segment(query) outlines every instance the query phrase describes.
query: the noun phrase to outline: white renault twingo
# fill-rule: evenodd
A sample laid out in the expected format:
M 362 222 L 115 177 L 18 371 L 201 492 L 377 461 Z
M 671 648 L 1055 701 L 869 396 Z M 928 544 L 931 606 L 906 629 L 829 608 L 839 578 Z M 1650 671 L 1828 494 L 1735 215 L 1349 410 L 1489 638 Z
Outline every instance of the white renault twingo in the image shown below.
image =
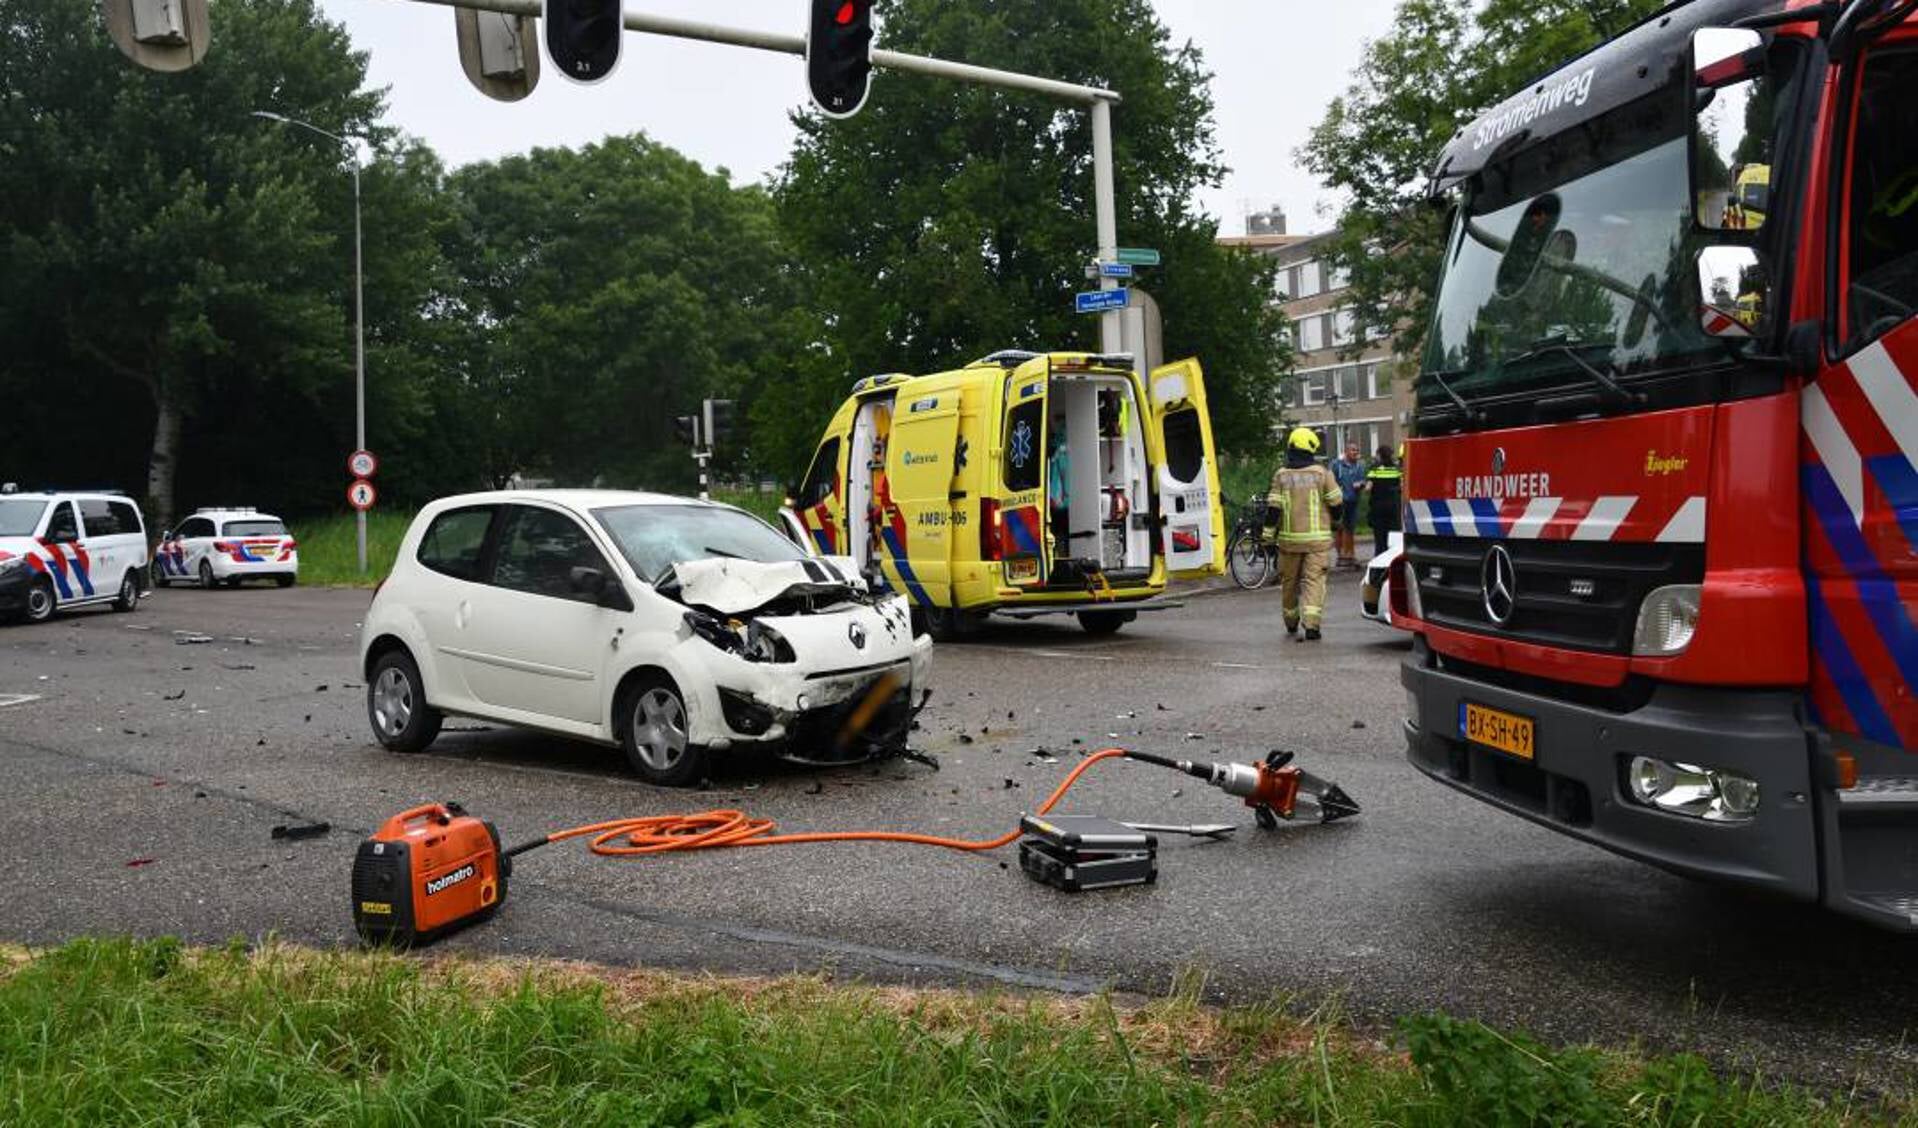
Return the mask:
M 837 763 L 902 749 L 929 664 L 930 637 L 914 637 L 904 596 L 871 589 L 843 560 L 811 557 L 760 519 L 731 506 L 657 494 L 590 490 L 540 490 L 466 494 L 430 503 L 414 520 L 364 622 L 361 644 L 369 720 L 378 742 L 397 751 L 421 751 L 436 737 L 444 714 L 466 715 L 622 746 L 634 771 L 653 783 L 683 786 L 703 778 L 713 754 L 743 746 L 772 745 L 791 759 Z

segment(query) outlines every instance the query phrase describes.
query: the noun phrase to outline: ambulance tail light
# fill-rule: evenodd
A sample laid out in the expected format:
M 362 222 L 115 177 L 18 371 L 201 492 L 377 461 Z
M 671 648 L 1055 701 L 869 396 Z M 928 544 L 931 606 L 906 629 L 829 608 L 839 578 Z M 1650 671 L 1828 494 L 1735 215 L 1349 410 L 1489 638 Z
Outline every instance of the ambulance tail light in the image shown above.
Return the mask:
M 999 502 L 988 498 L 981 501 L 980 552 L 981 560 L 994 561 L 1004 559 L 1004 535 Z

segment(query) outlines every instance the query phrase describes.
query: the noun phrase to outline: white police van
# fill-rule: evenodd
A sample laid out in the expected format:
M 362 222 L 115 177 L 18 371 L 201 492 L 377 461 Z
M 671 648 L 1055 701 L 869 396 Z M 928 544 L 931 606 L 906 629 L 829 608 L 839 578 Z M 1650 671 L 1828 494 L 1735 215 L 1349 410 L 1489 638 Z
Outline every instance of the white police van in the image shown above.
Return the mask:
M 148 556 L 143 519 L 136 504 L 123 494 L 95 491 L 19 492 L 10 485 L 0 486 L 0 617 L 43 622 L 63 608 L 110 604 L 118 611 L 134 611 L 143 592 Z
M 247 578 L 272 579 L 282 588 L 294 585 L 298 572 L 297 543 L 279 517 L 248 507 L 201 508 L 180 523 L 179 528 L 163 532 L 152 563 L 152 579 L 157 586 L 167 586 L 174 582 L 194 583 L 209 589 L 219 585 L 234 587 Z

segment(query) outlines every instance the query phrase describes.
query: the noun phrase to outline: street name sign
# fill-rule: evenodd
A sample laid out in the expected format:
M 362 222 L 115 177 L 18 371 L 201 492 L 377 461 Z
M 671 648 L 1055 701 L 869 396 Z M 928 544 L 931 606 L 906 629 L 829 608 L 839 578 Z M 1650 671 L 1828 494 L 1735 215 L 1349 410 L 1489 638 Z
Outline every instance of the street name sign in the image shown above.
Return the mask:
M 1116 289 L 1084 292 L 1080 292 L 1075 295 L 1075 311 L 1079 313 L 1094 313 L 1125 309 L 1129 300 L 1129 291 L 1125 288 L 1121 287 Z

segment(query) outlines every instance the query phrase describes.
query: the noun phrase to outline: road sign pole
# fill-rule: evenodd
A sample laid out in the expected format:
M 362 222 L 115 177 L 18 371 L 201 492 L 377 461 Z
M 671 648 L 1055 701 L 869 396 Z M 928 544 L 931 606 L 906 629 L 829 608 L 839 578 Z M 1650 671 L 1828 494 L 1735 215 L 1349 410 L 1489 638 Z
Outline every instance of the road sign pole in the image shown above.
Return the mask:
M 1098 259 L 1109 262 L 1117 252 L 1116 210 L 1113 167 L 1110 102 L 1100 100 L 1092 103 L 1090 110 L 1094 172 L 1094 196 Z M 1119 352 L 1122 348 L 1123 332 L 1120 311 L 1109 311 L 1100 316 L 1100 350 L 1105 353 Z M 1119 287 L 1118 280 L 1101 274 L 1099 289 L 1108 290 Z M 1135 357 L 1135 370 L 1140 362 Z
M 699 468 L 699 499 L 704 500 L 710 500 L 708 473 L 708 464 L 711 457 L 711 449 L 701 449 L 695 453 Z
M 365 365 L 360 160 L 356 150 L 353 154 L 356 358 L 356 450 L 366 450 L 365 419 Z M 368 571 L 367 530 L 367 512 L 363 509 L 357 513 L 356 534 L 359 573 L 365 575 Z

